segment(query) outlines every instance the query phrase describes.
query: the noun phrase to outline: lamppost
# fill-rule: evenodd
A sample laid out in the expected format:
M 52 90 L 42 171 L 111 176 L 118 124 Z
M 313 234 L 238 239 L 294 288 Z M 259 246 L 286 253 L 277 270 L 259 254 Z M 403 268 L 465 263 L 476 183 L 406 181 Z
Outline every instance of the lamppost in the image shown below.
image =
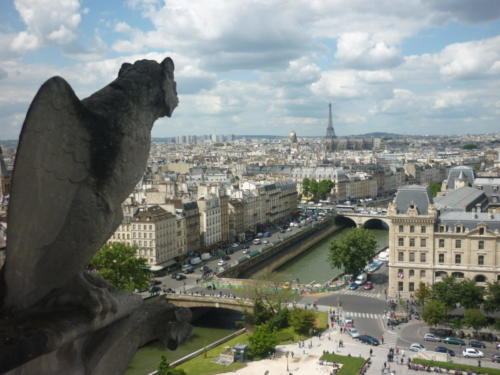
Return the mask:
M 183 280 L 183 284 L 184 294 L 186 293 L 186 282 L 187 281 Z
M 289 353 L 287 350 L 286 355 L 286 365 L 287 363 L 286 371 L 289 372 L 289 368 L 288 361 Z

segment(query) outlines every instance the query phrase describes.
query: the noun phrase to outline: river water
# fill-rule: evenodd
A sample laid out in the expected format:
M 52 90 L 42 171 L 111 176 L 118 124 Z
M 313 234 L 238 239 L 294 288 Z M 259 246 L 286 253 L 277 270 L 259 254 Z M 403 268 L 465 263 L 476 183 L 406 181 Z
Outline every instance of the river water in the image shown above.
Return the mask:
M 328 260 L 329 248 L 330 243 L 334 240 L 340 240 L 353 228 L 348 228 L 339 231 L 328 237 L 304 253 L 290 261 L 271 273 L 270 277 L 274 280 L 281 281 L 294 281 L 298 279 L 301 284 L 307 284 L 313 282 L 324 283 L 343 272 L 339 269 L 332 269 Z M 378 250 L 388 246 L 388 231 L 380 229 L 366 229 L 377 239 Z M 259 272 L 251 277 L 259 279 Z

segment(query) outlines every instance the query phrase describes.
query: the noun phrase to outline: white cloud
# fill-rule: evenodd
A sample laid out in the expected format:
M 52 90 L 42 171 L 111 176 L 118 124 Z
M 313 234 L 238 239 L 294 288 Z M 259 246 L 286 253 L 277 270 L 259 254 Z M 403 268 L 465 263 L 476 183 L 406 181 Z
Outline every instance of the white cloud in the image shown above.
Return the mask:
M 354 33 L 347 33 L 340 36 L 337 43 L 337 51 L 335 55 L 345 66 L 361 69 L 377 69 L 397 66 L 402 62 L 402 58 L 399 49 L 394 46 L 390 46 L 384 41 L 375 39 L 367 33 L 363 32 L 356 32 Z
M 15 6 L 26 26 L 26 30 L 19 32 L 12 42 L 11 48 L 17 51 L 27 51 L 37 49 L 46 44 L 63 45 L 70 43 L 77 37 L 77 30 L 81 20 L 79 0 L 15 0 Z

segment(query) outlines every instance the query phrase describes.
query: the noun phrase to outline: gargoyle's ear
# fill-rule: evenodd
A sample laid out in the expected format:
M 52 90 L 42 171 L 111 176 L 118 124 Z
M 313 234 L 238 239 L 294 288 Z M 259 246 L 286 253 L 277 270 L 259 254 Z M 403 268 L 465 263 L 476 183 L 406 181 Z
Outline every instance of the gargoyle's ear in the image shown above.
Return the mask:
M 164 70 L 166 70 L 170 72 L 173 72 L 174 70 L 174 64 L 171 58 L 169 57 L 168 57 L 164 59 L 161 64 Z
M 129 63 L 123 63 L 119 71 L 119 72 L 118 76 L 120 77 L 121 76 L 133 67 L 133 65 Z

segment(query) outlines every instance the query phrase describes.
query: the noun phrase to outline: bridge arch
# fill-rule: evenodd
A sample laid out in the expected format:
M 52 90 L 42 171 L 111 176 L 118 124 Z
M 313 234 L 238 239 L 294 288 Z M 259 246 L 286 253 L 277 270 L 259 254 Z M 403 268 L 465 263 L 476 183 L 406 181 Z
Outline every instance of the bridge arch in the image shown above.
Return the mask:
M 347 227 L 357 227 L 358 225 L 356 221 L 349 217 L 342 215 L 337 215 L 335 218 L 335 224 Z
M 389 230 L 389 226 L 388 222 L 384 219 L 376 218 L 372 218 L 367 220 L 366 220 L 363 225 L 364 228 L 371 229 L 382 229 Z

